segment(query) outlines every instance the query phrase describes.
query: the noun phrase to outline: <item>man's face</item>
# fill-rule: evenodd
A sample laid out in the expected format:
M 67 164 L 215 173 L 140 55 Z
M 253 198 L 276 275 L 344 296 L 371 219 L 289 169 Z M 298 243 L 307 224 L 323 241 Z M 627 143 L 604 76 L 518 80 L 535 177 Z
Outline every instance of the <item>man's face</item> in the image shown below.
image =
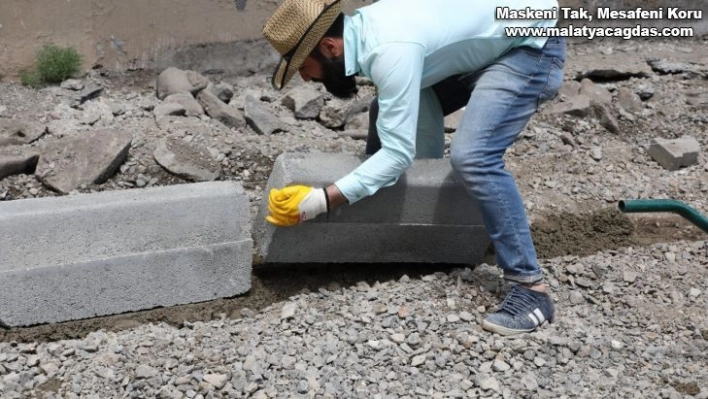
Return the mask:
M 311 55 L 306 58 L 299 70 L 300 75 L 304 81 L 313 81 L 323 83 L 327 91 L 339 98 L 347 99 L 356 94 L 358 90 L 354 76 L 345 76 L 344 56 L 329 58 L 323 55 L 319 50 L 315 50 Z

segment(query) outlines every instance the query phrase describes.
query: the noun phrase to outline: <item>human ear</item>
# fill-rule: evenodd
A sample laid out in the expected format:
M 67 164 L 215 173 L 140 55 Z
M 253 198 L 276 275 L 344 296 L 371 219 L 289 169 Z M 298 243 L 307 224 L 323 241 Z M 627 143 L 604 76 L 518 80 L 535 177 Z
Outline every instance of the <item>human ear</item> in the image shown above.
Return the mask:
M 325 37 L 320 41 L 319 46 L 320 51 L 326 58 L 335 58 L 340 56 L 341 51 L 338 42 L 335 38 L 329 37 Z

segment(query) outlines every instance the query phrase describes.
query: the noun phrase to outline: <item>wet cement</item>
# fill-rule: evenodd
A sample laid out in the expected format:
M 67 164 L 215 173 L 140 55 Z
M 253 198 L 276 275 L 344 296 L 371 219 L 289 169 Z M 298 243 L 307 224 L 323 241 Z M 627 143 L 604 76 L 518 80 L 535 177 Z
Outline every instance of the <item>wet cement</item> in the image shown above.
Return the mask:
M 63 339 L 81 339 L 91 332 L 99 330 L 118 331 L 149 323 L 168 323 L 180 327 L 185 322 L 206 321 L 223 317 L 240 318 L 244 307 L 255 311 L 299 293 L 315 292 L 321 288 L 333 289 L 350 286 L 364 280 L 370 284 L 398 279 L 405 274 L 414 279 L 438 271 L 446 272 L 459 265 L 392 264 L 384 266 L 376 264 L 341 264 L 337 265 L 258 266 L 254 268 L 251 291 L 245 295 L 200 303 L 55 324 L 5 330 L 0 330 L 0 341 L 13 342 L 51 341 Z M 532 224 L 532 232 L 540 259 L 569 255 L 585 256 L 604 250 L 682 240 L 692 241 L 706 239 L 705 233 L 677 216 L 665 217 L 629 217 L 613 208 L 586 214 L 546 214 Z M 493 263 L 493 255 L 489 255 L 488 263 Z

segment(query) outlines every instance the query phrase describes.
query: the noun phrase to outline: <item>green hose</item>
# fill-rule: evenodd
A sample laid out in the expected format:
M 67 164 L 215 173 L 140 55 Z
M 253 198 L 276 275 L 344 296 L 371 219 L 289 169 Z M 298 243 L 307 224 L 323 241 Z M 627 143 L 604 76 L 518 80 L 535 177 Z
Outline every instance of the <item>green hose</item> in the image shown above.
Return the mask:
M 683 217 L 707 233 L 708 233 L 708 219 L 694 208 L 678 200 L 662 199 L 645 199 L 641 200 L 625 200 L 619 201 L 618 207 L 620 211 L 627 213 L 658 212 L 670 212 L 675 213 Z

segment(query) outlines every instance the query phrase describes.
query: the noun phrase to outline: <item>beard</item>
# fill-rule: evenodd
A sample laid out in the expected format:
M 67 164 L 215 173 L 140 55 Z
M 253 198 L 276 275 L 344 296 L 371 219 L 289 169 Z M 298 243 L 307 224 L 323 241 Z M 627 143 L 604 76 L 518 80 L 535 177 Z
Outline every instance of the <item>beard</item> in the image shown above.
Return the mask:
M 323 75 L 321 79 L 312 79 L 313 81 L 322 83 L 328 92 L 339 98 L 346 99 L 352 98 L 358 91 L 355 78 L 354 76 L 347 76 L 345 72 L 345 67 L 344 56 L 332 58 L 327 58 L 316 49 L 313 53 L 313 57 L 319 61 L 321 65 Z

